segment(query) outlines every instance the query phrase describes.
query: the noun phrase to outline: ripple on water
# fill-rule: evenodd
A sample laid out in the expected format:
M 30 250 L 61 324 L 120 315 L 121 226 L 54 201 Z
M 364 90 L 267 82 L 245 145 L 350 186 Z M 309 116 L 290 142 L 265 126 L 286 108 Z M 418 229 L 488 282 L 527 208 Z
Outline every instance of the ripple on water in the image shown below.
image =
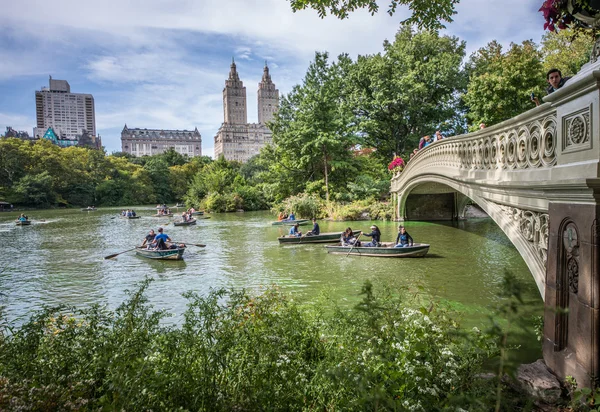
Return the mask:
M 158 309 L 164 309 L 175 315 L 168 322 L 179 323 L 187 302 L 180 294 L 191 290 L 205 296 L 211 289 L 231 288 L 257 291 L 274 284 L 306 301 L 315 299 L 321 292 L 328 291 L 333 298 L 350 305 L 358 301 L 361 287 L 368 279 L 391 290 L 407 288 L 437 299 L 455 303 L 482 317 L 489 307 L 501 301 L 498 294 L 505 270 L 512 272 L 527 285 L 526 296 L 530 301 L 532 310 L 541 312 L 542 302 L 532 277 L 519 254 L 499 228 L 490 219 L 480 219 L 453 225 L 406 221 L 405 225 L 415 241 L 431 243 L 430 255 L 423 259 L 381 259 L 327 254 L 323 245 L 278 245 L 277 237 L 285 235 L 290 228 L 270 225 L 273 217 L 267 213 L 214 214 L 191 227 L 174 227 L 171 219 L 160 220 L 149 216 L 153 210 L 141 211 L 142 218 L 135 220 L 119 219 L 117 207 L 86 214 L 72 209 L 30 212 L 30 219 L 46 221 L 26 227 L 18 227 L 13 223 L 17 213 L 0 214 L 0 230 L 5 241 L 4 252 L 0 258 L 0 288 L 9 319 L 18 319 L 45 304 L 66 304 L 82 307 L 95 303 L 105 304 L 114 309 L 127 297 L 125 290 L 134 290 L 146 276 L 154 280 L 147 292 L 150 302 Z M 149 228 L 155 229 L 164 224 L 165 231 L 173 240 L 206 245 L 205 249 L 189 245 L 181 262 L 150 261 L 128 252 L 106 261 L 104 256 L 129 249 L 141 243 Z M 397 224 L 392 222 L 378 222 L 384 240 L 395 240 Z M 349 223 L 321 221 L 321 231 L 342 231 Z M 371 222 L 351 222 L 352 229 L 368 230 Z

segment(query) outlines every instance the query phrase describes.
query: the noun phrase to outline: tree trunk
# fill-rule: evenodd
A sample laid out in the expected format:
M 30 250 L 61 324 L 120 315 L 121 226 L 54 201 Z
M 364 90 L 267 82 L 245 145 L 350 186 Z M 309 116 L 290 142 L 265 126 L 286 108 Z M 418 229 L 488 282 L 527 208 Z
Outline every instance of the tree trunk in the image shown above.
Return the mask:
M 326 192 L 326 202 L 329 203 L 329 197 L 328 178 L 328 170 L 327 157 L 327 153 L 325 147 L 323 148 L 324 158 L 324 176 Z

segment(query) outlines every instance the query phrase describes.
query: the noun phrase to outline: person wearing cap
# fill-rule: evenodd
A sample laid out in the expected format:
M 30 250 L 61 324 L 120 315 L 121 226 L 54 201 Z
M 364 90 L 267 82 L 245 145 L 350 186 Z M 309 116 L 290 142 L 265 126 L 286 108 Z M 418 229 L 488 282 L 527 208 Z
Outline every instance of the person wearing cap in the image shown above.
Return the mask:
M 364 244 L 363 247 L 378 247 L 380 242 L 381 234 L 380 230 L 379 229 L 376 225 L 371 225 L 370 228 L 371 229 L 371 233 L 364 233 L 365 236 L 372 237 L 372 238 L 371 242 Z
M 406 247 L 413 246 L 414 242 L 413 243 L 413 239 L 408 233 L 403 226 L 399 226 L 398 231 L 399 229 L 399 232 L 397 236 L 395 248 L 403 247 Z
M 299 230 L 299 224 L 297 223 L 291 227 L 289 234 L 292 237 L 301 237 L 302 235 L 302 234 Z
M 315 236 L 320 234 L 320 229 L 316 218 L 311 219 L 313 223 L 313 227 L 311 231 L 307 232 L 306 236 Z

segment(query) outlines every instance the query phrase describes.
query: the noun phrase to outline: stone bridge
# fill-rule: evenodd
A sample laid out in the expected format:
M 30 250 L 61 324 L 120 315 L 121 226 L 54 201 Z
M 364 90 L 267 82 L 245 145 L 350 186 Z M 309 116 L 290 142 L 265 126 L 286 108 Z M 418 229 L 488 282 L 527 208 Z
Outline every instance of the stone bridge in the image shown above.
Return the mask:
M 391 190 L 398 220 L 428 220 L 461 218 L 468 203 L 476 203 L 491 217 L 506 234 L 520 253 L 531 271 L 545 304 L 543 353 L 546 362 L 561 378 L 572 374 L 581 386 L 597 385 L 600 374 L 600 101 L 600 62 L 585 67 L 561 89 L 544 98 L 544 104 L 505 122 L 470 134 L 448 138 L 428 146 L 411 159 L 404 171 L 392 178 Z

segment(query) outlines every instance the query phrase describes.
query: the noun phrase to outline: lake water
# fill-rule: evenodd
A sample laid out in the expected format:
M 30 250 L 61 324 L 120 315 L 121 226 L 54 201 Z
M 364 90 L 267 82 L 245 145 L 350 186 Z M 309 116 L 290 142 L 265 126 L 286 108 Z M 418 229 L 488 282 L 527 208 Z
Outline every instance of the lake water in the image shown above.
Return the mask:
M 542 315 L 543 303 L 529 270 L 513 245 L 491 219 L 477 219 L 456 223 L 405 222 L 405 226 L 416 242 L 431 243 L 430 253 L 424 258 L 406 259 L 384 259 L 327 254 L 323 245 L 279 245 L 277 237 L 286 234 L 289 228 L 269 225 L 274 217 L 266 212 L 215 214 L 191 227 L 173 227 L 172 218 L 154 218 L 154 209 L 141 207 L 136 210 L 143 218 L 135 220 L 120 219 L 117 215 L 120 209 L 100 209 L 95 212 L 82 212 L 78 210 L 49 210 L 29 211 L 32 226 L 18 227 L 13 223 L 18 213 L 0 213 L 0 234 L 4 245 L 0 260 L 0 304 L 4 305 L 10 322 L 22 323 L 32 311 L 44 305 L 62 304 L 80 306 L 99 303 L 113 309 L 126 299 L 126 290 L 134 290 L 138 282 L 146 277 L 154 279 L 148 290 L 148 297 L 156 309 L 164 309 L 175 315 L 169 320 L 178 323 L 188 301 L 180 295 L 188 290 L 205 294 L 212 288 L 244 288 L 256 291 L 275 284 L 302 301 L 312 301 L 325 292 L 341 305 L 351 306 L 359 300 L 358 294 L 364 282 L 370 280 L 378 287 L 396 288 L 407 287 L 424 297 L 448 304 L 462 313 L 467 326 L 485 326 L 492 309 L 503 302 L 499 294 L 505 270 L 511 272 L 525 285 L 523 316 Z M 164 231 L 175 241 L 207 244 L 205 248 L 190 246 L 185 252 L 183 261 L 150 261 L 129 252 L 107 261 L 104 256 L 129 249 L 142 242 L 149 229 L 167 224 Z M 366 232 L 372 222 L 320 222 L 321 232 L 341 231 L 348 226 Z M 529 337 L 520 342 L 523 360 L 534 360 L 540 356 L 539 343 Z M 375 222 L 382 231 L 382 241 L 395 241 L 398 223 L 393 222 Z M 300 226 L 304 232 L 312 226 Z

